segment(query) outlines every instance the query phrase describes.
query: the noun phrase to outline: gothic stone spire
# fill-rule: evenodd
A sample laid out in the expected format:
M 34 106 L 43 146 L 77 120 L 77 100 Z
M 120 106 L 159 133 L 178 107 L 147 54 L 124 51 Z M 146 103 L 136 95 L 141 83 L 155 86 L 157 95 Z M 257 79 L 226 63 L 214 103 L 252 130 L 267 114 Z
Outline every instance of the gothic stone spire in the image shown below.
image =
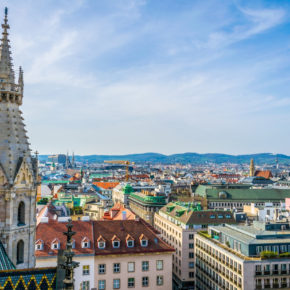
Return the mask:
M 2 25 L 2 36 L 0 48 L 0 185 L 10 184 L 12 186 L 15 182 L 16 178 L 20 179 L 17 175 L 22 163 L 26 163 L 26 181 L 33 182 L 35 177 L 33 173 L 32 163 L 28 140 L 28 139 L 23 121 L 22 113 L 19 109 L 19 107 L 22 103 L 23 95 L 23 72 L 21 67 L 19 71 L 19 83 L 15 83 L 14 74 L 8 36 L 8 31 L 9 27 L 8 20 L 8 11 L 5 7 L 5 13 L 4 22 Z M 21 180 L 22 184 L 25 180 Z

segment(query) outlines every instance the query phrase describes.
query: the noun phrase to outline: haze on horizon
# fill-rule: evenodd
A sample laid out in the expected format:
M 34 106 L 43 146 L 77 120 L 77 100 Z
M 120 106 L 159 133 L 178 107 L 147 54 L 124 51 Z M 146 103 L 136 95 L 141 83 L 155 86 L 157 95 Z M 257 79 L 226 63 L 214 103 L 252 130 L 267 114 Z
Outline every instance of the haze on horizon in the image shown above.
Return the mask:
M 211 0 L 207 1 L 117 0 L 86 1 L 82 0 L 31 0 L 27 1 L 13 0 L 3 0 L 2 12 L 7 5 L 9 9 L 10 37 L 15 68 L 21 65 L 24 70 L 25 89 L 23 111 L 32 149 L 36 149 L 42 154 L 74 152 L 79 155 L 100 154 L 122 154 L 152 152 L 167 154 L 186 152 L 240 154 L 268 152 L 290 155 L 289 136 L 290 118 L 290 34 L 289 23 L 290 1 L 227 1 Z

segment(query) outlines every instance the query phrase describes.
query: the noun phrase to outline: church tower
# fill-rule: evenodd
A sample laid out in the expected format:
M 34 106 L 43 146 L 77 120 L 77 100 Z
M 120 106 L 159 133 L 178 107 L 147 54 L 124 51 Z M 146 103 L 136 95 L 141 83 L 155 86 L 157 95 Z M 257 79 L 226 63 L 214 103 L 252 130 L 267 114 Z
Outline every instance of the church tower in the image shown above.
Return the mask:
M 16 82 L 13 67 L 8 36 L 8 9 L 5 8 L 4 24 L 2 24 L 2 35 L 0 49 L 0 209 L 0 241 L 4 246 L 8 255 L 17 268 L 30 268 L 35 266 L 35 255 L 34 257 L 36 220 L 35 216 L 36 200 L 37 170 L 37 157 L 32 157 L 21 111 L 19 107 L 22 105 L 24 84 L 23 81 L 23 72 L 20 67 L 18 82 Z
M 255 168 L 254 161 L 255 160 L 251 159 L 250 164 L 250 169 L 249 176 L 253 177 L 255 174 Z

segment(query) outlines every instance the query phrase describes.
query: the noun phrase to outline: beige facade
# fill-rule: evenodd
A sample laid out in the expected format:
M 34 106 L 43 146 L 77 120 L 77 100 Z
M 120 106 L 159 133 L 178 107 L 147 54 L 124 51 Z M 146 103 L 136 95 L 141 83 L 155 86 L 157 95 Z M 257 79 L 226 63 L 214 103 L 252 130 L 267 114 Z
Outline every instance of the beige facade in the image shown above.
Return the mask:
M 172 262 L 172 253 L 153 253 L 151 254 L 118 255 L 98 256 L 95 257 L 95 267 L 94 271 L 95 275 L 95 289 L 102 289 L 102 285 L 106 285 L 104 289 L 119 289 L 123 290 L 131 288 L 137 290 L 146 289 L 167 290 L 172 289 L 172 270 L 171 266 Z M 116 288 L 118 284 L 120 288 Z M 103 269 L 105 269 L 103 274 Z
M 185 229 L 171 221 L 165 217 L 164 217 L 161 212 L 155 214 L 154 222 L 154 226 L 161 234 L 162 239 L 170 245 L 177 250 L 173 254 L 172 269 L 173 275 L 176 285 L 175 287 L 187 287 L 186 289 L 193 289 L 194 285 L 194 235 L 195 231 L 192 229 Z
M 235 290 L 239 289 L 243 290 L 266 289 L 264 288 L 277 289 L 281 288 L 290 289 L 290 259 L 273 259 L 249 258 L 229 250 L 225 246 L 220 245 L 201 235 L 197 234 L 195 237 L 196 273 L 196 289 L 226 289 Z
M 108 208 L 107 202 L 105 201 L 102 201 L 98 202 L 89 202 L 84 206 L 83 211 L 84 215 L 89 216 L 91 220 L 100 220 L 103 218 L 105 210 L 106 209 Z

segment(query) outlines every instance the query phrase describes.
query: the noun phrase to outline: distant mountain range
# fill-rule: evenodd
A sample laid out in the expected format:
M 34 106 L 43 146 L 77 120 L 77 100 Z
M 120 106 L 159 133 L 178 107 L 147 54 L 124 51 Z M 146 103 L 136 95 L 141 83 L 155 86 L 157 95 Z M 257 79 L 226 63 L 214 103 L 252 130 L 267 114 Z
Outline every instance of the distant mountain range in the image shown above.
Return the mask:
M 106 160 L 127 160 L 132 162 L 143 163 L 147 162 L 152 163 L 157 163 L 170 164 L 179 163 L 183 164 L 187 163 L 196 164 L 215 163 L 219 164 L 224 163 L 234 163 L 236 164 L 249 163 L 253 157 L 255 164 L 276 164 L 277 157 L 279 164 L 290 164 L 290 156 L 285 155 L 281 154 L 274 155 L 270 153 L 264 153 L 244 155 L 233 155 L 213 153 L 200 154 L 196 153 L 186 153 L 167 155 L 156 153 L 143 153 L 141 154 L 115 155 L 83 155 L 85 156 L 76 155 L 75 158 L 76 161 L 93 163 L 100 163 Z M 48 159 L 48 155 L 40 155 L 38 159 L 45 161 Z

